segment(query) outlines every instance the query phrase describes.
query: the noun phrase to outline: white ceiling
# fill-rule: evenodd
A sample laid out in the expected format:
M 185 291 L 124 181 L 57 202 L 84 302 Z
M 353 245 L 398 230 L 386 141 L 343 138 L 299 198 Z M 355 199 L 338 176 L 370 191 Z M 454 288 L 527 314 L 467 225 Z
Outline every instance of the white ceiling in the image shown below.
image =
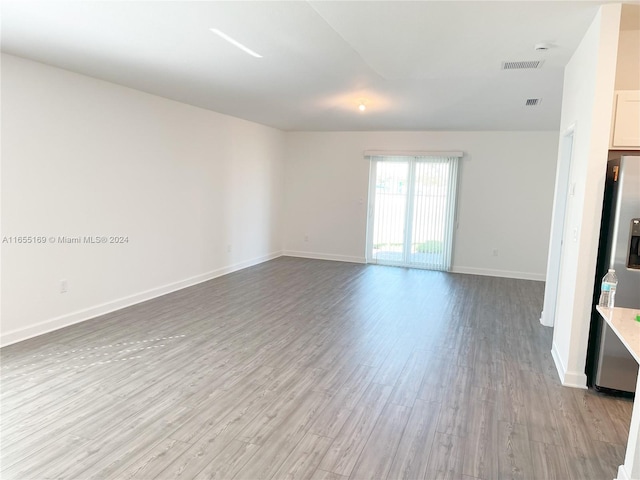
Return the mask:
M 3 51 L 190 104 L 286 130 L 553 130 L 559 127 L 563 69 L 593 19 L 601 1 L 476 1 L 232 2 L 204 1 L 141 2 L 123 1 L 18 1 L 2 1 L 1 42 Z M 500 62 L 545 59 L 540 70 L 502 71 Z M 250 56 L 208 31 L 216 27 L 261 54 L 263 59 Z M 543 54 L 533 50 L 537 42 L 550 42 L 556 46 Z M 537 107 L 524 107 L 526 99 L 543 98 Z M 364 113 L 357 111 L 359 99 L 365 99 L 368 107 Z

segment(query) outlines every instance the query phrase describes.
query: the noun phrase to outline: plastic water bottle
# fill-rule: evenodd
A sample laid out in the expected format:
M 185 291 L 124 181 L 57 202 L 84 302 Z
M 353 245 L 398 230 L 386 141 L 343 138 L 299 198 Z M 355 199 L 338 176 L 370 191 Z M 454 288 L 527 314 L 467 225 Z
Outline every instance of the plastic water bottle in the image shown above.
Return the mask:
M 606 308 L 614 308 L 616 287 L 617 287 L 618 280 L 614 269 L 609 269 L 602 281 L 601 288 L 601 293 L 598 306 Z

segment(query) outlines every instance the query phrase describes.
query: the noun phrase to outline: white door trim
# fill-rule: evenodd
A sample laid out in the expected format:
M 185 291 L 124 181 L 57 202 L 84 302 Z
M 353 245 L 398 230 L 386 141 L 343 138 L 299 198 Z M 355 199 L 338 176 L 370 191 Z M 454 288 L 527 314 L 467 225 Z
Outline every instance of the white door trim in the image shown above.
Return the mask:
M 555 323 L 558 289 L 560 282 L 562 252 L 565 233 L 565 221 L 568 203 L 570 198 L 574 193 L 571 184 L 571 170 L 575 141 L 576 125 L 575 123 L 566 129 L 560 139 L 554 198 L 547 265 L 543 310 L 540 319 L 541 325 L 553 327 Z

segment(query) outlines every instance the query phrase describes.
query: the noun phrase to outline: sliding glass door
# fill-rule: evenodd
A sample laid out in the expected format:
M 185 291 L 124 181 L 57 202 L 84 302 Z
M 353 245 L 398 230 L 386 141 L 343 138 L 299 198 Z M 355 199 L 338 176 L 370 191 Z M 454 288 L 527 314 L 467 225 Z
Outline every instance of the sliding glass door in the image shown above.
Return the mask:
M 454 225 L 457 171 L 457 157 L 403 156 L 371 156 L 371 170 L 367 243 L 367 262 L 372 263 L 405 266 L 447 271 L 450 267 Z

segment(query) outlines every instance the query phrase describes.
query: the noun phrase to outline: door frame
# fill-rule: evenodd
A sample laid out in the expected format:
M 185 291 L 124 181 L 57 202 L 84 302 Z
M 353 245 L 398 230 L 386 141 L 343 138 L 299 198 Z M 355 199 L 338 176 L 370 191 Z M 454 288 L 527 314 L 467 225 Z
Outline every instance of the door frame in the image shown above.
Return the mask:
M 453 247 L 453 239 L 454 233 L 457 228 L 457 211 L 459 162 L 463 152 L 438 152 L 437 156 L 423 153 L 417 154 L 398 154 L 393 156 L 404 158 L 397 162 L 407 164 L 407 189 L 403 231 L 402 256 L 401 261 L 383 261 L 383 265 L 434 270 L 445 270 L 441 268 L 432 268 L 439 266 L 446 266 L 446 271 L 450 270 Z M 444 246 L 445 250 L 442 254 L 442 261 L 431 264 L 409 261 L 412 257 L 414 225 L 414 216 L 416 205 L 416 178 L 418 166 L 423 162 L 428 163 L 428 157 L 445 158 L 448 167 L 447 178 L 446 215 Z M 381 161 L 370 158 L 369 163 L 369 182 L 367 204 L 365 246 L 365 263 L 379 264 L 378 260 L 373 258 L 373 244 L 375 229 L 377 170 L 378 165 Z
M 374 228 L 373 227 L 373 218 L 375 209 L 374 205 L 375 199 L 375 193 L 377 173 L 377 161 L 369 160 L 369 183 L 367 205 L 367 214 L 365 246 L 365 263 L 372 263 L 373 235 Z
M 563 132 L 560 143 L 552 217 L 550 235 L 543 308 L 540 318 L 540 323 L 545 326 L 554 327 L 555 321 L 560 281 L 563 250 L 566 234 L 566 224 L 567 210 L 570 203 L 570 199 L 575 193 L 575 184 L 571 183 L 576 130 L 575 122 Z

